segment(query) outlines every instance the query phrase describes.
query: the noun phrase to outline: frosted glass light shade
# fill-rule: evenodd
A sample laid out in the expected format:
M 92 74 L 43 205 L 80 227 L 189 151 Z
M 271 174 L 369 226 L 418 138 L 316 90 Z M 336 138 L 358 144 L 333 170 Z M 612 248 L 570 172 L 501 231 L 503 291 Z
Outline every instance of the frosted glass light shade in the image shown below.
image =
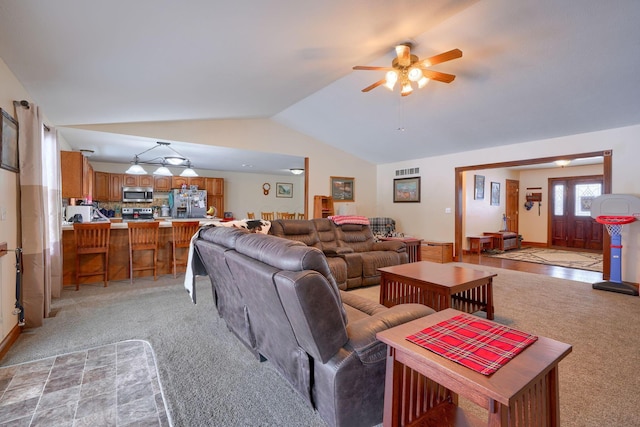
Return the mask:
M 173 175 L 170 170 L 166 167 L 164 166 L 162 166 L 152 173 L 155 175 L 166 176 L 173 176 Z
M 124 173 L 128 174 L 141 175 L 146 175 L 147 173 L 145 169 L 141 166 L 138 164 L 134 164 L 130 166 L 130 168 Z
M 191 168 L 186 168 L 180 175 L 180 176 L 185 177 L 196 177 L 199 175 Z

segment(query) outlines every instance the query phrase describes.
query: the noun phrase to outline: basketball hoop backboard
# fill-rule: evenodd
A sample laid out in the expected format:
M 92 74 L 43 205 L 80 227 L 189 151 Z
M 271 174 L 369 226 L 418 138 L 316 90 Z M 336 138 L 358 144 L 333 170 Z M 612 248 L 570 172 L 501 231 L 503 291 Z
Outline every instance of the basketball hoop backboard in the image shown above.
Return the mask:
M 590 213 L 591 217 L 595 219 L 599 216 L 634 216 L 640 219 L 640 198 L 632 195 L 624 194 L 605 194 L 592 199 Z

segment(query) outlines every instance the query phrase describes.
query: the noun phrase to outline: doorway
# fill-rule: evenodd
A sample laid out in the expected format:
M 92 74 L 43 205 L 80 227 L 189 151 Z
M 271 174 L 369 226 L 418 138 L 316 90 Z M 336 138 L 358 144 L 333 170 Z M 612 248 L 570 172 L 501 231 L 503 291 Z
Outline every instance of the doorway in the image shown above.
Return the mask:
M 506 231 L 512 231 L 518 234 L 519 220 L 519 181 L 510 179 L 505 179 L 506 194 L 505 198 L 506 202 L 505 207 Z
M 597 250 L 601 251 L 603 247 L 603 227 L 590 216 L 591 201 L 603 193 L 603 176 L 583 176 L 572 178 L 549 178 L 549 220 L 548 241 L 552 248 Z

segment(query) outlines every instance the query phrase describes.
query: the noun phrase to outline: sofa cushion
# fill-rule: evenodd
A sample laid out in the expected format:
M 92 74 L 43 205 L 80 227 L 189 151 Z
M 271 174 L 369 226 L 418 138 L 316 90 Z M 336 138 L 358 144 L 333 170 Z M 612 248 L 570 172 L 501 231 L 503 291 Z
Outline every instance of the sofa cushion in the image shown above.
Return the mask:
M 269 233 L 273 235 L 301 242 L 308 246 L 321 248 L 321 244 L 315 229 L 313 222 L 306 220 L 275 220 L 271 222 L 271 228 Z
M 345 224 L 341 225 L 336 225 L 335 228 L 336 239 L 339 247 L 346 246 L 351 248 L 356 252 L 364 252 L 371 251 L 374 243 L 374 238 L 369 226 L 356 224 Z

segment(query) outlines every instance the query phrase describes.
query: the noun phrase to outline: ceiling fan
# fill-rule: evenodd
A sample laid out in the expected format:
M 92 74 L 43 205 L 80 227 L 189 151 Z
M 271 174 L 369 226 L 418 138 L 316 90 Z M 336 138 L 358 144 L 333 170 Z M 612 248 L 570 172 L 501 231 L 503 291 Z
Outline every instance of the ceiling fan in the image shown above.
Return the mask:
M 384 85 L 392 91 L 397 81 L 399 82 L 402 96 L 409 96 L 413 91 L 413 83 L 419 88 L 424 87 L 430 80 L 434 80 L 446 83 L 450 83 L 455 79 L 455 75 L 449 74 L 428 69 L 431 66 L 462 57 L 462 51 L 455 49 L 421 60 L 415 55 L 411 54 L 412 43 L 403 43 L 395 47 L 397 57 L 392 62 L 391 67 L 364 66 L 354 66 L 352 70 L 366 70 L 387 71 L 385 78 L 378 81 L 363 89 L 362 92 L 367 92 L 379 86 Z

